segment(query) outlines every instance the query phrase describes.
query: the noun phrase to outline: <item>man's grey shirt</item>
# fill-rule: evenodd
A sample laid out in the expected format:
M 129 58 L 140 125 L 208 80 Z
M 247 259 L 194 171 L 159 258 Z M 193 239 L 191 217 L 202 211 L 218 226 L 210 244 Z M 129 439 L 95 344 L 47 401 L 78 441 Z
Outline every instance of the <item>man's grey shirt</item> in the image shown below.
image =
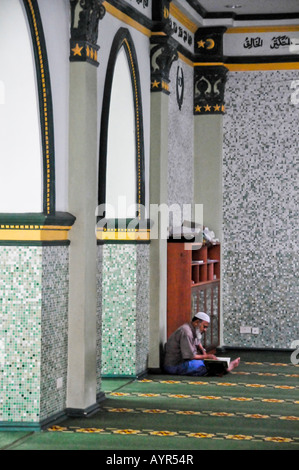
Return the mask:
M 174 366 L 179 364 L 187 360 L 192 360 L 197 353 L 196 340 L 197 338 L 196 331 L 192 323 L 185 323 L 174 332 L 169 338 L 166 344 L 165 349 L 164 366 Z

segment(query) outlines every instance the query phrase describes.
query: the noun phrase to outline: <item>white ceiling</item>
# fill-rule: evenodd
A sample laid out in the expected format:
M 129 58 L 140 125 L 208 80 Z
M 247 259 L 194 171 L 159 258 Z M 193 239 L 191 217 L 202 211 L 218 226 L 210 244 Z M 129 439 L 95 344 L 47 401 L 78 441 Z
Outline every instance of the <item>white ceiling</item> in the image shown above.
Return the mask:
M 290 14 L 297 14 L 299 19 L 299 0 L 222 0 L 196 0 L 195 3 L 202 7 L 209 15 L 213 15 L 221 13 L 226 15 L 229 14 L 240 16 L 241 15 L 260 15 L 264 16 L 273 15 L 280 15 L 284 16 Z
M 176 5 L 198 24 L 207 25 L 220 25 L 233 26 L 261 24 L 295 24 L 299 25 L 299 0 L 172 0 Z

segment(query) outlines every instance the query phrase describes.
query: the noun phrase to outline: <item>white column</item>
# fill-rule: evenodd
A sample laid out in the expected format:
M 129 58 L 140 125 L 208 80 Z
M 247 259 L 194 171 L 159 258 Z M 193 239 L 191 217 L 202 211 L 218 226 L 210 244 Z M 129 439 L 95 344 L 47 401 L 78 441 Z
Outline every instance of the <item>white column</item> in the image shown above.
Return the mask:
M 160 346 L 163 346 L 166 340 L 167 324 L 167 240 L 159 238 L 157 239 L 151 239 L 150 252 L 150 339 L 149 362 L 149 368 L 160 368 Z M 155 92 L 151 94 L 151 144 L 150 167 L 150 204 L 154 204 L 158 205 L 168 203 L 167 179 L 168 167 L 168 103 L 169 99 L 168 95 L 162 92 Z
M 85 411 L 96 405 L 96 310 L 97 302 L 96 281 L 97 257 L 95 227 L 95 211 L 97 204 L 97 176 L 98 172 L 97 135 L 97 68 L 86 62 L 72 62 L 70 66 L 70 144 L 69 167 L 69 212 L 75 215 L 76 221 L 70 234 L 69 313 L 68 377 L 67 408 Z

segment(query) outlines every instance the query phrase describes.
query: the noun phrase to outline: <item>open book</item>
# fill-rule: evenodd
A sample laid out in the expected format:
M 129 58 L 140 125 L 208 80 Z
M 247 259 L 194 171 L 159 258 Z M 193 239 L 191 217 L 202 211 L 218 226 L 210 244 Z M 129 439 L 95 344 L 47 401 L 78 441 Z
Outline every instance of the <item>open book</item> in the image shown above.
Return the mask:
M 204 362 L 209 374 L 214 375 L 226 373 L 228 368 L 230 364 L 230 358 L 224 357 L 217 357 L 217 359 L 205 359 Z

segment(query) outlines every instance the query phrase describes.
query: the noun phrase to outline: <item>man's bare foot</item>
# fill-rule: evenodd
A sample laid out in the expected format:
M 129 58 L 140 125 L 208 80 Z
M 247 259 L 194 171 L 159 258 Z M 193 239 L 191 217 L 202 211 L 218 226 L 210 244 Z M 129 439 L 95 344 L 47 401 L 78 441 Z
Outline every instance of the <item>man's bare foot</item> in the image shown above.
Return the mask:
M 238 367 L 240 362 L 240 358 L 238 358 L 236 359 L 230 363 L 230 364 L 227 370 L 229 372 L 233 370 L 234 368 Z

